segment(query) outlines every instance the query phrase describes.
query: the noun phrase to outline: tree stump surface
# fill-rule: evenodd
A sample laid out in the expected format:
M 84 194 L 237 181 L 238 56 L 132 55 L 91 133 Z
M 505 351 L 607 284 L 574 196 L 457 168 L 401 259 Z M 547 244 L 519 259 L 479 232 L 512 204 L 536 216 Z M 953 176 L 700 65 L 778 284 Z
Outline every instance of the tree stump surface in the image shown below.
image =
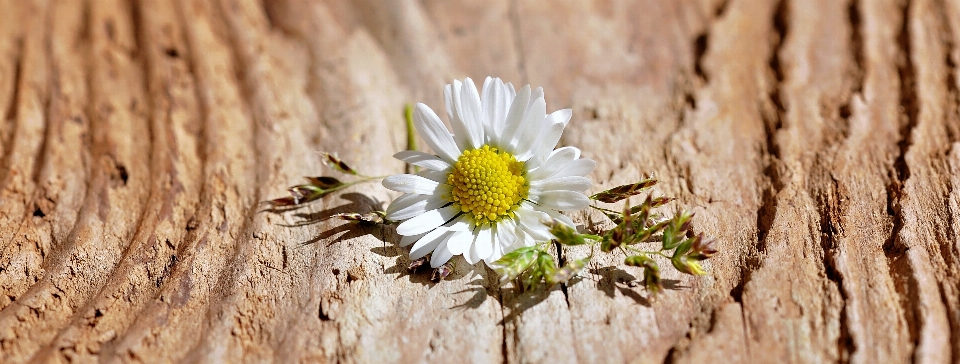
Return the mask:
M 399 362 L 584 362 L 950 363 L 960 361 L 960 79 L 960 0 L 936 0 L 444 1 L 308 1 L 0 0 L 0 189 L 0 361 Z M 428 273 L 407 273 L 408 257 L 392 227 L 365 227 L 327 218 L 335 213 L 380 210 L 396 195 L 376 184 L 359 185 L 290 213 L 265 213 L 258 202 L 282 196 L 305 176 L 329 174 L 316 151 L 331 151 L 370 175 L 402 173 L 404 166 L 390 156 L 406 147 L 402 105 L 419 101 L 443 110 L 442 85 L 467 76 L 480 82 L 488 75 L 545 88 L 548 111 L 571 107 L 575 114 L 562 140 L 598 162 L 591 193 L 656 174 L 659 193 L 680 198 L 669 207 L 695 211 L 695 230 L 716 238 L 721 252 L 706 264 L 709 276 L 695 278 L 664 269 L 668 289 L 655 299 L 632 282 L 643 274 L 613 255 L 595 259 L 574 283 L 524 294 L 500 285 L 494 271 L 460 263 L 448 280 L 433 284 Z M 572 213 L 576 222 L 600 221 L 600 214 Z M 566 249 L 565 260 L 587 256 L 585 249 Z

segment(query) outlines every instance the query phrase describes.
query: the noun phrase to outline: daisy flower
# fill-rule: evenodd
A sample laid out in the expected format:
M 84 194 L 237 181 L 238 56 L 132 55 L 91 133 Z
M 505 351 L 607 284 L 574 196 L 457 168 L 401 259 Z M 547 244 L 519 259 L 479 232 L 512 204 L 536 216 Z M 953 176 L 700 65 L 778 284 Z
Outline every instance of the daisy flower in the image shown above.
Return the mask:
M 415 106 L 414 124 L 418 132 L 436 154 L 413 151 L 398 152 L 393 157 L 424 169 L 421 173 L 393 175 L 382 180 L 384 187 L 404 194 L 391 203 L 386 212 L 386 219 L 403 222 L 396 229 L 403 236 L 400 246 L 412 245 L 410 259 L 419 259 L 431 253 L 430 266 L 437 267 L 461 254 L 469 264 L 483 260 L 489 265 L 512 250 L 552 239 L 547 223 L 552 219 L 573 227 L 573 221 L 559 212 L 584 209 L 590 203 L 584 192 L 593 184 L 586 176 L 595 168 L 595 161 L 580 158 L 580 150 L 574 147 L 554 149 L 573 113 L 569 108 L 547 114 L 542 87 L 533 89 L 528 85 L 516 91 L 510 83 L 488 77 L 484 82 L 481 96 L 471 78 L 445 85 L 444 94 L 448 120 L 453 130 L 452 135 L 431 108 L 421 103 Z

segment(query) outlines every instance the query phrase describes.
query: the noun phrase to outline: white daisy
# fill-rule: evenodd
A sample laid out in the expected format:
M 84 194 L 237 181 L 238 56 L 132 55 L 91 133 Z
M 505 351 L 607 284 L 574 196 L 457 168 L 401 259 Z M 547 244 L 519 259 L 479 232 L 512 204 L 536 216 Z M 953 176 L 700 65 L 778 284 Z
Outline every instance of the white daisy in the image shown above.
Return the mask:
M 456 255 L 462 255 L 470 265 L 482 260 L 489 265 L 511 251 L 553 238 L 544 222 L 551 218 L 574 227 L 572 220 L 558 212 L 583 209 L 589 205 L 589 199 L 583 194 L 593 183 L 586 177 L 595 167 L 594 160 L 580 159 L 580 150 L 574 147 L 554 149 L 573 112 L 569 108 L 547 114 L 542 87 L 532 90 L 528 84 L 517 92 L 510 83 L 488 77 L 484 83 L 481 96 L 470 77 L 446 86 L 444 92 L 448 119 L 453 129 L 452 135 L 434 111 L 422 103 L 416 105 L 414 119 L 415 128 L 437 155 L 414 151 L 405 151 L 395 154 L 395 158 L 425 169 L 416 175 L 404 174 L 387 177 L 383 182 L 384 187 L 404 194 L 392 202 L 385 213 L 388 220 L 403 221 L 396 229 L 403 236 L 400 246 L 413 245 L 409 258 L 418 259 L 432 253 L 430 265 L 437 268 Z

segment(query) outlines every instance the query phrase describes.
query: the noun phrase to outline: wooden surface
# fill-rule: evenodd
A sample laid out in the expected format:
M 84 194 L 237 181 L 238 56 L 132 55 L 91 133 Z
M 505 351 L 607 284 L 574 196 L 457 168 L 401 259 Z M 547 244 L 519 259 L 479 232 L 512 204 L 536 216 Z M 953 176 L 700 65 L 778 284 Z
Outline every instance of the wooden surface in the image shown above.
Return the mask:
M 445 1 L 212 1 L 1 1 L 0 10 L 0 237 L 0 361 L 399 362 L 594 362 L 946 363 L 960 361 L 960 82 L 960 0 Z M 362 228 L 323 218 L 335 212 L 380 210 L 394 195 L 375 184 L 360 186 L 292 213 L 259 213 L 257 202 L 281 196 L 304 175 L 328 174 L 315 151 L 331 151 L 370 174 L 399 173 L 404 167 L 389 156 L 405 146 L 402 105 L 421 101 L 442 110 L 442 86 L 455 78 L 488 76 L 545 87 L 549 111 L 570 107 L 575 113 L 562 141 L 598 161 L 593 192 L 653 173 L 663 181 L 658 189 L 697 213 L 695 229 L 717 238 L 721 253 L 706 264 L 709 276 L 695 279 L 665 270 L 669 289 L 655 300 L 631 281 L 643 275 L 614 256 L 595 260 L 576 283 L 524 295 L 499 284 L 492 270 L 460 264 L 449 280 L 433 284 L 428 273 L 408 275 L 406 254 L 392 228 Z M 574 220 L 585 223 L 600 216 L 577 213 Z M 563 254 L 575 259 L 589 252 L 572 248 Z

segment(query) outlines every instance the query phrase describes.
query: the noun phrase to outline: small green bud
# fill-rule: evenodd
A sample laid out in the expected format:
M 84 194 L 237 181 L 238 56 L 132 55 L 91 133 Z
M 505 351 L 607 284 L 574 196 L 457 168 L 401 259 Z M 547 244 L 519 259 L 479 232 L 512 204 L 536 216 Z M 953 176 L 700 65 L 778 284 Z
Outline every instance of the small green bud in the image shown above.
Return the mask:
M 619 242 L 613 239 L 612 234 L 613 230 L 606 232 L 602 238 L 600 246 L 601 251 L 608 253 L 620 246 Z
M 695 237 L 690 251 L 688 255 L 689 258 L 697 260 L 704 260 L 709 258 L 716 254 L 718 251 L 714 246 L 714 240 L 704 238 L 702 233 Z
M 333 177 L 321 176 L 319 177 L 305 177 L 308 181 L 310 186 L 315 188 L 319 190 L 326 190 L 342 186 L 343 184 L 341 181 Z
M 657 263 L 651 258 L 646 255 L 635 255 L 633 256 L 629 256 L 626 258 L 624 263 L 629 266 L 646 267 L 651 266 L 656 267 Z
M 583 245 L 587 243 L 583 235 L 578 232 L 573 228 L 563 223 L 556 220 L 553 220 L 547 224 L 550 228 L 550 232 L 560 244 L 572 246 L 575 245 Z
M 687 231 L 690 229 L 690 221 L 694 215 L 685 211 L 683 212 L 679 212 L 671 219 L 664 229 L 662 238 L 663 246 L 662 250 L 670 250 L 682 243 Z
M 671 262 L 675 268 L 679 271 L 687 274 L 696 275 L 704 275 L 707 273 L 705 271 L 696 260 L 689 259 L 685 256 L 680 256 L 678 257 L 674 257 Z
M 686 255 L 692 246 L 693 241 L 691 240 L 693 239 L 685 239 L 677 246 L 673 256 L 674 258 Z
M 654 295 L 659 294 L 662 290 L 662 285 L 660 277 L 658 268 L 647 267 L 644 271 L 644 284 L 646 289 Z
M 567 282 L 579 273 L 586 265 L 593 256 L 587 256 L 587 257 L 580 259 L 570 261 L 565 265 L 556 271 L 553 275 L 548 277 L 548 283 L 552 284 L 565 283 Z
M 545 252 L 538 250 L 538 255 L 535 262 L 529 270 L 524 280 L 524 284 L 527 289 L 534 289 L 543 281 L 556 274 L 557 270 L 553 256 Z
M 614 188 L 600 192 L 589 197 L 591 199 L 607 203 L 614 203 L 640 193 L 656 184 L 657 180 L 652 178 L 648 178 L 639 182 L 631 184 L 618 186 Z
M 324 164 L 333 169 L 343 173 L 356 175 L 359 173 L 350 167 L 345 163 L 338 157 L 334 155 L 327 152 L 320 152 L 321 157 Z
M 529 268 L 537 258 L 539 251 L 537 246 L 520 248 L 505 255 L 492 264 L 493 269 L 501 276 L 504 282 L 514 279 Z
M 290 196 L 271 200 L 264 202 L 273 208 L 295 206 L 316 200 L 334 191 L 344 184 L 335 178 L 329 177 L 306 177 L 310 184 L 293 186 L 288 189 Z

